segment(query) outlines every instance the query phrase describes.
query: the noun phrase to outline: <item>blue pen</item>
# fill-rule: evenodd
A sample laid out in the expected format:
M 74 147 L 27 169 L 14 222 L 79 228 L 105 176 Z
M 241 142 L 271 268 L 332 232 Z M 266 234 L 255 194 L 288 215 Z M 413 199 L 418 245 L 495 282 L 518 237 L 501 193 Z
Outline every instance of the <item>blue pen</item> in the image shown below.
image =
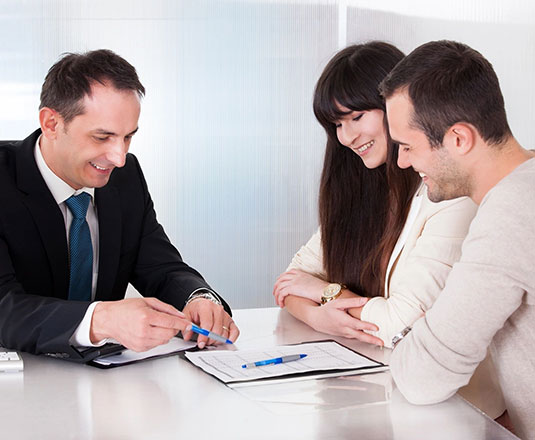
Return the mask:
M 222 336 L 205 329 L 199 327 L 192 323 L 191 326 L 191 331 L 192 331 L 198 334 L 207 336 L 211 339 L 216 340 L 223 343 L 229 344 L 233 344 L 232 340 L 227 339 Z
M 267 365 L 284 363 L 299 360 L 307 356 L 307 354 L 295 354 L 293 355 L 289 355 L 276 358 L 259 361 L 252 363 L 243 364 L 241 368 L 252 368 Z

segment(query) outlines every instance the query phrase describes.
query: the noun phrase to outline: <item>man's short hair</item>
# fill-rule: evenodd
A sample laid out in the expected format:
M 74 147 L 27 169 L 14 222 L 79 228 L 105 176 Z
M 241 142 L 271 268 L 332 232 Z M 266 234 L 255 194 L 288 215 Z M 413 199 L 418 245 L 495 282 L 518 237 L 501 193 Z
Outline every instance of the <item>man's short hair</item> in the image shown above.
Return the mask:
M 496 145 L 502 143 L 511 133 L 507 120 L 504 103 L 497 76 L 490 62 L 483 57 L 480 53 L 464 44 L 452 41 L 443 40 L 426 43 L 417 48 L 400 62 L 380 84 L 380 92 L 386 100 L 399 91 L 406 90 L 414 108 L 414 112 L 411 118 L 412 125 L 426 134 L 431 146 L 436 147 L 441 146 L 445 134 L 449 127 L 459 122 L 471 123 L 487 143 Z
M 135 68 L 124 59 L 110 50 L 102 49 L 79 54 L 75 53 L 65 53 L 61 59 L 52 66 L 48 72 L 42 87 L 39 108 L 48 107 L 58 112 L 67 123 L 84 112 L 83 101 L 84 96 L 91 94 L 91 87 L 94 83 L 111 84 L 116 90 L 129 90 L 137 92 L 140 98 L 145 95 L 145 90 L 138 77 Z

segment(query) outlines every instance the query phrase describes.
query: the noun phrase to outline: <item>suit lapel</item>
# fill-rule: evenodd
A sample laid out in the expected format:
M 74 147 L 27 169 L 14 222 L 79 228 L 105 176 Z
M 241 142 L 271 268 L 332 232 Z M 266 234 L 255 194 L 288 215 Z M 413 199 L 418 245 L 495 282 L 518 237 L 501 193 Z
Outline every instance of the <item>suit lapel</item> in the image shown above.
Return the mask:
M 23 141 L 17 152 L 17 176 L 19 189 L 26 194 L 24 202 L 32 215 L 48 257 L 54 283 L 53 296 L 66 299 L 68 295 L 68 280 L 69 274 L 67 240 L 64 220 L 60 209 L 45 183 L 36 164 L 34 156 L 34 147 L 40 133 L 39 129 Z
M 96 189 L 95 194 L 99 226 L 99 272 L 95 299 L 100 300 L 106 300 L 111 299 L 119 262 L 122 227 L 121 219 L 120 198 L 117 190 L 111 183 L 104 187 Z

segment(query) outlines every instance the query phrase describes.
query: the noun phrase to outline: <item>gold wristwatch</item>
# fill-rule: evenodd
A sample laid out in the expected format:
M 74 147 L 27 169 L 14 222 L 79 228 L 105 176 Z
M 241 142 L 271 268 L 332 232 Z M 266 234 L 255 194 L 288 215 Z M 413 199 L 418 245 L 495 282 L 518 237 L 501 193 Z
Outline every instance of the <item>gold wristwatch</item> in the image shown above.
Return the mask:
M 323 305 L 330 301 L 331 301 L 339 297 L 342 293 L 342 291 L 345 286 L 342 285 L 337 283 L 331 283 L 324 288 L 322 297 L 321 298 L 321 304 Z

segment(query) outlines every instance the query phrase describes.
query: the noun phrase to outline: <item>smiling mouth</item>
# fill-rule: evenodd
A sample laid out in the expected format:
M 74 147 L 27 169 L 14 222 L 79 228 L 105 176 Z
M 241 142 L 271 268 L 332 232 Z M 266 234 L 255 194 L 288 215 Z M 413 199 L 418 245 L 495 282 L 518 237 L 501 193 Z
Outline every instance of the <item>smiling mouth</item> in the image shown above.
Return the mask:
M 374 145 L 375 141 L 373 139 L 365 144 L 362 145 L 355 149 L 358 153 L 362 153 L 366 151 Z
M 92 162 L 89 162 L 91 166 L 100 171 L 106 171 L 110 169 L 111 168 L 108 168 L 102 167 Z

